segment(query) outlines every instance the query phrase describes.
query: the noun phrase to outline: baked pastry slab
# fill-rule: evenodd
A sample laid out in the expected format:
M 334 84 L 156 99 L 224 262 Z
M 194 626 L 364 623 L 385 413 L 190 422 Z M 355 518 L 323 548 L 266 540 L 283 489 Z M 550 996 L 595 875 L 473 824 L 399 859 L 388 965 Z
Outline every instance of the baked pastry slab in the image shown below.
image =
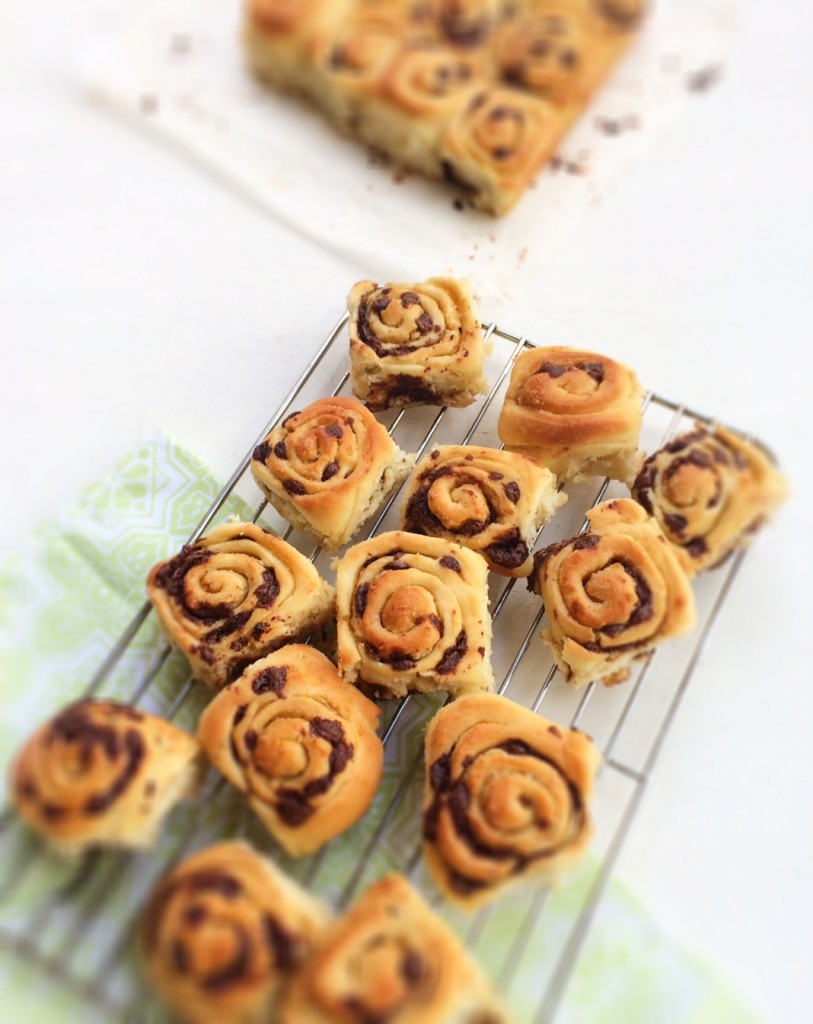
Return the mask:
M 527 349 L 516 359 L 498 422 L 498 433 L 507 450 L 530 456 L 551 469 L 561 482 L 599 475 L 632 483 L 644 457 L 638 450 L 638 439 L 641 427 L 643 391 L 633 371 L 604 355 L 562 346 Z
M 421 4 L 403 0 L 247 0 L 244 35 L 248 62 L 254 73 L 274 86 L 300 91 L 320 105 L 340 130 L 386 153 L 399 165 L 458 185 L 474 207 L 500 215 L 512 209 L 632 41 L 645 13 L 644 0 L 430 0 Z
M 566 681 L 577 688 L 597 679 L 609 686 L 627 679 L 634 659 L 658 646 L 661 642 L 689 631 L 695 622 L 694 598 L 687 574 L 654 518 L 632 499 L 617 499 L 603 502 L 588 512 L 589 531 L 569 540 L 554 544 L 536 553 L 529 588 L 543 599 L 548 622 L 541 633 Z
M 648 458 L 632 488 L 633 495 L 657 521 L 690 575 L 718 565 L 736 549 L 747 546 L 757 531 L 787 497 L 787 481 L 762 450 L 741 436 L 719 426 L 713 429 L 697 424 L 694 430 L 679 437 Z
M 22 747 L 11 769 L 10 796 L 26 821 L 61 853 L 76 856 L 97 845 L 144 849 L 154 844 L 162 821 L 177 802 L 196 794 L 206 769 L 201 747 L 194 737 L 161 718 L 113 701 L 85 699 L 69 706 L 39 728 Z
M 335 553 L 377 509 L 388 493 L 408 475 L 415 459 L 399 449 L 386 430 L 360 402 L 351 398 L 336 397 L 321 399 L 290 415 L 264 439 L 254 452 L 251 464 L 252 475 L 263 493 L 282 516 L 296 528 L 307 531 L 328 551 Z
M 368 279 L 354 285 L 348 297 L 351 381 L 354 395 L 374 410 L 419 405 L 468 406 L 489 389 L 484 373 L 485 344 L 468 282 L 449 277 L 435 277 L 419 283 L 379 285 Z
M 429 723 L 425 738 L 424 855 L 437 885 L 448 898 L 469 909 L 488 901 L 506 886 L 532 876 L 555 876 L 581 855 L 593 832 L 588 806 L 599 755 L 591 740 L 583 733 L 563 727 L 497 694 L 467 694 L 442 709 Z
M 369 808 L 383 774 L 383 746 L 376 732 L 380 709 L 344 680 L 326 656 L 306 645 L 290 644 L 248 667 L 240 678 L 223 689 L 203 712 L 198 731 L 200 742 L 214 765 L 240 790 L 271 833 L 292 857 L 311 853 L 355 823 Z
M 310 561 L 289 544 L 253 523 L 225 522 L 194 543 L 183 548 L 179 554 L 154 566 L 148 576 L 147 593 L 171 642 L 187 657 L 195 677 L 216 690 L 237 676 L 245 666 L 295 638 L 302 637 L 323 625 L 333 613 L 333 588 L 323 580 Z
M 328 909 L 283 874 L 273 863 L 242 842 L 220 842 L 189 857 L 167 875 L 153 893 L 143 919 L 140 934 L 143 964 L 148 978 L 165 1002 L 188 1024 L 264 1024 L 272 1018 L 281 986 L 312 954 L 332 920 Z
M 402 515 L 402 527 L 407 531 L 452 540 L 482 555 L 491 570 L 505 576 L 522 577 L 530 574 L 533 564 L 531 553 L 539 529 L 568 498 L 557 489 L 554 474 L 530 458 L 501 450 L 475 446 L 439 445 L 418 464 L 406 490 Z
M 376 697 L 399 697 L 407 693 L 444 690 L 453 695 L 472 690 L 490 689 L 495 683 L 491 666 L 491 619 L 488 612 L 487 567 L 483 557 L 441 538 L 425 537 L 402 531 L 391 531 L 351 547 L 336 564 L 338 666 L 343 678 Z
M 508 1019 L 498 1003 L 488 982 L 462 947 L 457 937 L 434 913 L 402 875 L 390 875 L 373 884 L 329 932 L 324 943 L 293 980 L 281 1002 L 279 1024 L 368 1024 L 385 1021 L 389 1024 L 447 1024 L 465 1022 L 484 1024 L 508 1024 Z

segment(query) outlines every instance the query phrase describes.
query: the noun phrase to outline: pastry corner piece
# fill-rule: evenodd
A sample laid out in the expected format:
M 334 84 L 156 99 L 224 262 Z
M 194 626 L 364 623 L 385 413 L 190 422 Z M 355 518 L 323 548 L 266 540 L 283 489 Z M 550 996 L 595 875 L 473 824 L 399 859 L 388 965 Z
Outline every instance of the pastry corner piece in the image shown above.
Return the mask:
M 165 720 L 111 700 L 88 699 L 73 703 L 43 725 L 25 743 L 13 763 L 10 778 L 10 796 L 24 819 L 59 852 L 73 857 L 97 846 L 147 848 L 154 844 L 163 819 L 180 800 L 196 795 L 206 767 L 197 739 Z
M 244 667 L 273 650 L 322 626 L 333 612 L 333 588 L 323 580 L 309 560 L 288 543 L 254 523 L 226 522 L 180 551 L 177 555 L 154 566 L 148 576 L 147 593 L 171 642 L 185 655 L 196 678 L 215 690 L 237 677 Z
M 529 588 L 543 599 L 548 623 L 542 634 L 565 681 L 577 688 L 595 680 L 610 686 L 628 679 L 634 660 L 671 638 L 687 633 L 695 624 L 694 599 L 689 579 L 677 556 L 653 517 L 633 499 L 617 499 L 603 502 L 588 512 L 589 531 L 571 539 L 551 545 L 534 554 L 534 570 L 528 582 Z
M 502 450 L 468 445 L 443 445 L 435 447 L 418 465 L 406 489 L 402 514 L 402 528 L 413 533 L 443 538 L 460 544 L 482 555 L 493 572 L 510 577 L 525 577 L 531 572 L 533 561 L 531 553 L 539 530 L 568 498 L 557 488 L 554 473 L 531 458 Z
M 356 399 L 344 397 L 321 398 L 291 415 L 270 432 L 253 453 L 251 472 L 260 489 L 281 515 L 296 528 L 308 532 L 328 551 L 335 553 L 379 507 L 388 493 L 408 475 L 415 458 L 399 449 L 384 426 Z
M 280 1004 L 279 1024 L 367 1024 L 386 1021 L 390 1024 L 447 1024 L 454 1021 L 482 1024 L 509 1024 L 509 1020 L 479 968 L 463 949 L 459 940 L 401 875 L 390 875 L 371 885 L 338 923 L 329 931 L 324 943 L 293 980 Z
M 514 365 L 498 422 L 498 433 L 507 450 L 527 455 L 551 469 L 561 482 L 599 475 L 606 476 L 631 484 L 640 468 L 644 455 L 637 449 L 642 420 L 642 389 L 634 372 L 622 364 L 601 354 L 563 346 L 550 346 L 523 351 Z
M 399 697 L 408 693 L 444 690 L 453 696 L 471 690 L 492 689 L 495 680 L 490 663 L 492 628 L 488 607 L 487 565 L 481 556 L 441 538 L 425 537 L 402 531 L 391 531 L 351 547 L 337 563 L 337 618 L 338 666 L 343 678 L 375 697 Z
M 351 381 L 354 395 L 374 410 L 417 405 L 468 406 L 489 389 L 484 372 L 485 343 L 468 281 L 449 277 L 434 277 L 418 283 L 380 285 L 368 279 L 354 285 L 348 297 Z
M 378 706 L 342 679 L 334 665 L 323 654 L 308 645 L 290 644 L 248 667 L 239 679 L 223 689 L 206 708 L 200 720 L 198 736 L 210 760 L 245 797 L 254 811 L 291 856 L 310 854 L 354 824 L 368 810 L 383 775 L 383 746 L 376 732 L 380 712 Z
M 719 565 L 733 552 L 748 545 L 761 527 L 787 498 L 787 480 L 763 449 L 740 435 L 720 426 L 713 428 L 698 423 L 693 430 L 678 437 L 647 459 L 632 488 L 633 495 L 657 521 L 690 575 Z
M 434 880 L 446 897 L 469 910 L 486 902 L 510 885 L 537 877 L 554 877 L 579 858 L 593 834 L 588 805 L 600 756 L 592 741 L 583 733 L 560 726 L 498 694 L 468 694 L 443 708 L 429 723 L 425 738 L 424 855 Z
M 273 1018 L 281 988 L 314 951 L 332 920 L 329 910 L 244 842 L 230 841 L 215 844 L 187 858 L 162 880 L 151 896 L 139 930 L 143 966 L 150 983 L 167 1005 L 187 1024 L 261 1024 Z

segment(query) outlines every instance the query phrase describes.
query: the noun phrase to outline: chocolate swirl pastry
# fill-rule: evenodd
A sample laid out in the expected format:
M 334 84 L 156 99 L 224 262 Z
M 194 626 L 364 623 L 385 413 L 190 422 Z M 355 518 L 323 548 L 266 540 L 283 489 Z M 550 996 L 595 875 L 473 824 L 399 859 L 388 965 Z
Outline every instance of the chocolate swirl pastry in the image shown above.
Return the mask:
M 642 389 L 633 371 L 604 355 L 562 346 L 531 349 L 522 353 L 515 363 L 498 423 L 498 434 L 508 450 L 530 456 L 551 469 L 561 481 L 576 480 L 595 475 L 604 475 L 630 483 L 640 468 L 642 457 L 637 448 L 642 419 Z
M 291 545 L 253 523 L 226 522 L 177 554 L 153 567 L 148 576 L 147 593 L 171 642 L 187 657 L 195 677 L 216 690 L 226 684 L 252 662 L 294 638 L 303 636 L 324 624 L 333 611 L 333 588 L 323 581 L 311 563 Z
M 435 277 L 420 283 L 379 285 L 369 280 L 358 282 L 348 296 L 351 378 L 354 394 L 375 410 L 416 405 L 467 406 L 488 389 L 483 370 L 485 348 L 471 292 L 467 282 L 447 277 Z
M 261 1024 L 272 1019 L 280 988 L 312 954 L 330 923 L 330 914 L 325 907 L 284 875 L 275 865 L 241 842 L 221 842 L 192 855 L 163 879 L 151 897 L 140 930 L 143 963 L 148 978 L 161 997 L 187 1024 Z
M 590 839 L 592 828 L 587 807 L 600 754 L 585 734 L 559 726 L 504 697 L 493 694 L 467 694 L 444 708 L 429 722 L 425 743 L 426 775 L 424 794 L 424 855 L 437 885 L 447 897 L 469 909 L 490 899 L 506 885 L 531 875 L 555 875 L 580 855 Z
M 444 690 L 454 695 L 471 690 L 490 689 L 494 676 L 490 665 L 491 621 L 488 612 L 487 569 L 484 559 L 459 545 L 437 538 L 394 530 L 350 548 L 337 565 L 338 666 L 343 677 L 376 696 L 395 697 L 414 691 L 429 692 Z
M 693 594 L 686 574 L 655 520 L 632 498 L 605 501 L 587 513 L 591 530 L 573 539 L 555 544 L 536 553 L 529 588 L 543 599 L 548 625 L 541 633 L 566 681 L 577 687 L 597 679 L 609 686 L 627 679 L 632 661 L 667 639 L 685 633 L 693 627 L 695 618 Z
M 311 88 L 319 102 L 341 129 L 355 133 L 367 125 L 367 103 L 377 97 L 385 74 L 404 44 L 415 30 L 407 10 L 397 4 L 384 3 L 370 6 L 352 4 L 344 15 L 327 21 L 312 37 L 308 50 L 308 59 L 314 71 Z
M 508 84 L 528 91 L 561 106 L 585 103 L 597 83 L 595 79 L 602 69 L 603 48 L 595 46 L 595 30 L 591 31 L 591 21 L 571 3 L 553 2 L 545 5 L 541 13 L 507 22 L 494 36 L 494 53 L 501 77 Z
M 367 810 L 380 783 L 384 750 L 376 732 L 380 709 L 341 678 L 330 660 L 310 646 L 291 644 L 250 666 L 239 679 L 222 690 L 205 710 L 199 723 L 199 740 L 212 762 L 245 797 L 266 826 L 292 857 L 311 853 L 355 823 Z
M 395 55 L 383 75 L 376 96 L 370 98 L 358 120 L 358 134 L 373 146 L 389 152 L 398 152 L 401 165 L 429 175 L 440 176 L 441 168 L 438 156 L 438 147 L 448 121 L 466 106 L 472 96 L 483 87 L 486 77 L 481 62 L 474 55 L 434 41 L 406 43 Z
M 437 447 L 419 463 L 406 491 L 402 515 L 403 530 L 453 540 L 483 556 L 492 570 L 502 575 L 520 577 L 529 575 L 533 565 L 531 553 L 538 530 L 568 498 L 556 489 L 556 480 L 551 472 L 531 459 L 497 449 L 451 445 Z
M 466 108 L 451 122 L 441 141 L 440 154 L 444 176 L 465 191 L 473 205 L 502 215 L 511 208 L 552 154 L 561 136 L 560 115 L 550 103 L 512 89 L 492 86 L 475 95 Z
M 92 847 L 106 845 L 133 848 L 151 847 L 163 819 L 177 802 L 196 793 L 205 768 L 201 749 L 195 738 L 160 718 L 112 701 L 87 699 L 74 703 L 38 729 L 22 748 L 13 764 L 10 779 L 10 795 L 24 819 L 59 851 L 68 855 L 77 855 Z
M 398 449 L 383 425 L 359 402 L 351 398 L 336 397 L 320 399 L 299 412 L 289 415 L 255 450 L 251 464 L 252 475 L 262 491 L 279 513 L 295 527 L 307 531 L 328 551 L 335 552 L 354 534 L 363 521 L 373 514 L 386 496 L 409 472 L 414 459 Z
M 321 947 L 296 975 L 281 1001 L 279 1024 L 449 1024 L 453 1021 L 474 1024 L 508 1024 L 508 1020 L 482 973 L 466 953 L 454 933 L 441 921 L 402 876 L 390 875 L 373 884 L 330 931 Z
M 632 487 L 633 495 L 658 522 L 667 538 L 677 551 L 687 572 L 691 575 L 719 564 L 736 549 L 746 546 L 760 527 L 787 497 L 787 482 L 761 449 L 719 425 L 714 431 L 698 424 L 694 430 L 679 437 L 648 458 Z

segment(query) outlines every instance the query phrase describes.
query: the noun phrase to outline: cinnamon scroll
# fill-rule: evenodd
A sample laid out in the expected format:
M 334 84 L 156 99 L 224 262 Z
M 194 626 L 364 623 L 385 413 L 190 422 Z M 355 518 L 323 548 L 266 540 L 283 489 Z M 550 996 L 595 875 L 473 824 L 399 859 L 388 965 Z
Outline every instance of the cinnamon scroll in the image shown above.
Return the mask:
M 568 498 L 557 490 L 555 477 L 550 471 L 529 458 L 497 449 L 472 446 L 445 445 L 437 447 L 419 463 L 407 489 L 402 514 L 402 528 L 411 532 L 452 540 L 482 555 L 492 570 L 504 576 L 522 577 L 530 574 L 533 563 L 531 553 L 538 530 Z
M 694 430 L 679 437 L 648 458 L 632 489 L 633 495 L 656 520 L 679 555 L 686 570 L 691 575 L 719 564 L 736 549 L 746 546 L 760 527 L 787 497 L 787 482 L 760 448 L 723 427 L 710 429 L 698 424 Z
M 285 876 L 275 865 L 241 842 L 220 842 L 189 857 L 164 878 L 150 898 L 140 933 L 144 967 L 151 983 L 168 1005 L 188 1024 L 261 1024 L 272 1019 L 282 984 L 309 958 L 330 923 L 330 915 L 325 907 Z
M 643 392 L 633 371 L 604 355 L 561 346 L 528 349 L 516 360 L 498 423 L 498 434 L 508 450 L 528 455 L 550 468 L 561 481 L 603 475 L 631 483 L 640 467 L 642 456 L 637 449 L 642 419 L 641 403 Z
M 608 686 L 628 678 L 633 660 L 670 638 L 686 633 L 695 624 L 694 600 L 689 580 L 654 518 L 632 499 L 606 500 L 587 513 L 590 531 L 537 552 L 529 586 L 544 602 L 547 619 L 542 635 L 567 683 L 577 687 L 598 679 Z
M 458 1021 L 473 1024 L 509 1024 L 486 979 L 461 946 L 456 936 L 436 915 L 401 875 L 390 875 L 373 884 L 329 932 L 324 943 L 293 980 L 281 1003 L 280 1024 L 357 1024 L 450 1024 Z
M 94 846 L 108 845 L 135 848 L 152 846 L 162 821 L 178 800 L 195 795 L 205 769 L 201 749 L 195 738 L 165 720 L 110 700 L 82 700 L 66 708 L 38 729 L 20 751 L 12 767 L 10 779 L 11 796 L 23 817 L 60 852 L 75 856 Z
M 588 805 L 599 754 L 587 735 L 560 726 L 502 696 L 494 694 L 467 694 L 445 707 L 429 723 L 425 743 L 426 777 L 424 796 L 424 855 L 435 881 L 446 896 L 467 908 L 486 902 L 507 884 L 532 874 L 554 875 L 579 856 L 589 841 L 592 830 Z
M 386 430 L 362 404 L 351 397 L 322 398 L 290 415 L 263 440 L 254 451 L 251 466 L 252 475 L 265 495 L 283 517 L 294 526 L 308 532 L 328 551 L 335 552 L 353 535 L 363 521 L 373 514 L 385 497 L 409 472 L 413 459 L 398 448 Z
M 217 690 L 239 674 L 245 666 L 292 639 L 305 635 L 324 624 L 333 611 L 333 588 L 323 581 L 311 563 L 291 545 L 253 523 L 225 522 L 169 560 L 156 564 L 148 576 L 147 592 L 171 641 L 187 656 L 195 677 Z
M 448 277 L 435 277 L 420 283 L 379 285 L 369 279 L 355 284 L 348 297 L 351 377 L 354 395 L 374 410 L 415 405 L 467 406 L 488 389 L 483 371 L 485 348 L 472 294 L 467 282 Z
M 351 547 L 337 565 L 338 666 L 344 678 L 378 697 L 404 696 L 407 692 L 445 690 L 454 695 L 470 690 L 488 689 L 494 684 L 491 663 L 491 620 L 488 612 L 487 565 L 479 555 L 443 539 L 394 530 Z
M 382 776 L 383 748 L 376 732 L 380 709 L 341 678 L 332 663 L 313 647 L 291 644 L 250 666 L 239 679 L 222 690 L 201 715 L 198 738 L 215 766 L 242 792 L 265 825 L 291 856 L 309 854 L 354 824 L 368 809 Z

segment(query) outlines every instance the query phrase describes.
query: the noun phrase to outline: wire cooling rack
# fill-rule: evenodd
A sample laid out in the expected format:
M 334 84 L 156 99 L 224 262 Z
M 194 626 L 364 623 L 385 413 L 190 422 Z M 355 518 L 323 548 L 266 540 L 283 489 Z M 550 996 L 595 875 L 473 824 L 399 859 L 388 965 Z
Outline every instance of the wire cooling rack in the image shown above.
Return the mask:
M 592 806 L 596 830 L 590 854 L 558 887 L 528 883 L 471 916 L 446 906 L 425 871 L 420 853 L 423 728 L 442 702 L 442 695 L 416 695 L 383 704 L 381 733 L 385 748 L 385 779 L 372 808 L 360 823 L 313 856 L 296 861 L 285 856 L 236 793 L 212 769 L 199 799 L 172 814 L 157 849 L 148 853 L 93 852 L 78 862 L 59 861 L 7 808 L 0 818 L 0 948 L 15 953 L 56 983 L 72 989 L 102 1020 L 146 1021 L 166 1018 L 142 986 L 134 940 L 141 911 L 153 886 L 179 859 L 218 837 L 240 835 L 272 855 L 292 876 L 339 908 L 347 906 L 373 879 L 388 871 L 403 870 L 458 933 L 492 977 L 518 1021 L 529 1024 L 553 1018 L 665 738 L 704 645 L 745 556 L 742 551 L 721 567 L 694 582 L 699 624 L 689 636 L 672 641 L 643 660 L 627 683 L 609 689 L 593 683 L 578 692 L 563 684 L 539 635 L 544 613 L 540 601 L 516 582 L 491 575 L 490 597 L 494 626 L 494 666 L 499 692 L 559 722 L 590 733 L 603 755 Z M 435 443 L 470 443 L 499 446 L 495 425 L 512 366 L 531 341 L 491 323 L 483 328 L 493 346 L 486 369 L 493 386 L 485 400 L 467 409 L 415 408 L 381 416 L 402 449 L 422 455 Z M 155 635 L 141 673 L 113 694 L 111 679 L 130 648 L 149 631 L 152 610 L 148 601 L 140 608 L 85 689 L 85 694 L 123 697 L 192 730 L 209 694 L 188 675 L 169 688 L 165 678 L 174 660 L 177 680 L 181 657 Z M 344 334 L 346 314 L 335 325 L 275 414 L 256 439 L 188 540 L 197 540 L 236 497 L 255 504 L 259 496 L 248 471 L 252 450 L 289 412 L 327 394 L 349 393 Z M 712 418 L 650 392 L 645 397 L 641 446 L 651 452 L 697 420 L 711 425 Z M 567 486 L 569 501 L 544 529 L 544 544 L 573 535 L 585 526 L 584 512 L 602 499 L 626 493 L 618 483 L 595 480 Z M 286 524 L 262 500 L 252 518 L 280 533 L 306 553 L 325 576 L 332 579 L 331 558 Z M 397 527 L 400 502 L 395 493 L 361 536 Z M 19 911 L 20 893 L 28 893 L 24 912 Z

